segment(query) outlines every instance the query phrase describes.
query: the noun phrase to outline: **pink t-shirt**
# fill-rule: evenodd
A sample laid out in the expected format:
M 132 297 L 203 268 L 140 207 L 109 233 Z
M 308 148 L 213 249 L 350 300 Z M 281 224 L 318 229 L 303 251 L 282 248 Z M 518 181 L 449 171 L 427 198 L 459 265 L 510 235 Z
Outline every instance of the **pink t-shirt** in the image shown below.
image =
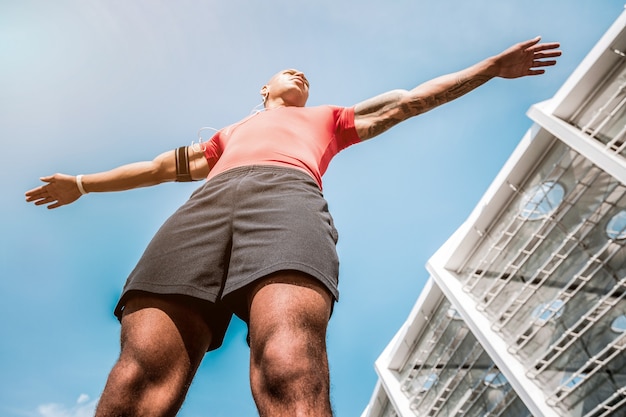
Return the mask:
M 283 107 L 264 111 L 251 116 L 216 133 L 206 145 L 205 156 L 211 169 L 207 179 L 233 168 L 252 165 L 273 165 L 299 169 L 311 175 L 322 189 L 322 176 L 326 170 L 331 159 L 341 150 L 360 141 L 354 125 L 354 109 L 328 105 L 313 107 Z

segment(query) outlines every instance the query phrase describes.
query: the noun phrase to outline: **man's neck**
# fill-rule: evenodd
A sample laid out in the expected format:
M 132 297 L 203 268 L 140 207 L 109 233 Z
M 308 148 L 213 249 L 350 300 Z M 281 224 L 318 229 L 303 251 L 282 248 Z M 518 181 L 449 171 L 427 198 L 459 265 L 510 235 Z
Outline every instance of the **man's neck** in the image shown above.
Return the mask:
M 275 99 L 273 99 L 268 101 L 265 106 L 265 109 L 268 110 L 275 109 L 283 107 L 304 107 L 294 104 L 290 104 L 279 98 Z

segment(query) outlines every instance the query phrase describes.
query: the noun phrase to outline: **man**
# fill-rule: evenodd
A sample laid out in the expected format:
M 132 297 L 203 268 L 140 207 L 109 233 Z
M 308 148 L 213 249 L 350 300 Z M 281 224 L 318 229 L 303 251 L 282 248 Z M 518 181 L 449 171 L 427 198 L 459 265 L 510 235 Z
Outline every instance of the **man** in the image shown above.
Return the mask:
M 299 70 L 279 71 L 261 90 L 266 109 L 218 132 L 204 147 L 189 147 L 163 153 L 152 161 L 130 164 L 105 172 L 75 177 L 61 174 L 41 178 L 46 184 L 26 192 L 26 200 L 52 209 L 73 202 L 86 193 L 120 191 L 172 181 L 208 179 L 159 230 L 129 278 L 115 312 L 121 322 L 121 355 L 111 371 L 97 409 L 96 416 L 172 416 L 178 411 L 205 352 L 219 347 L 232 314 L 238 315 L 249 325 L 250 377 L 253 396 L 261 416 L 331 416 L 328 367 L 325 342 L 327 325 L 337 296 L 338 264 L 335 246 L 337 236 L 321 190 L 321 178 L 331 158 L 345 147 L 377 136 L 398 123 L 457 98 L 495 77 L 512 78 L 542 74 L 560 55 L 558 43 L 541 44 L 539 37 L 513 46 L 462 71 L 433 79 L 410 91 L 394 90 L 348 108 L 333 106 L 305 107 L 309 92 L 309 82 Z

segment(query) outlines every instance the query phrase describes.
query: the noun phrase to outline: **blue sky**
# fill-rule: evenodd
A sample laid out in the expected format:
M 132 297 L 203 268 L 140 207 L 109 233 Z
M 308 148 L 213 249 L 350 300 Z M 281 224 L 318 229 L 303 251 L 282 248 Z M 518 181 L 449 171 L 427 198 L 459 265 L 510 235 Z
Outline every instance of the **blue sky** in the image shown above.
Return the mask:
M 0 415 L 8 417 L 89 417 L 118 353 L 119 325 L 111 312 L 124 281 L 158 226 L 184 201 L 198 184 L 174 184 L 114 194 L 90 194 L 71 205 L 52 211 L 26 204 L 22 193 L 39 184 L 38 177 L 58 172 L 73 174 L 94 172 L 141 160 L 196 140 L 199 127 L 219 128 L 245 117 L 260 101 L 259 89 L 272 74 L 288 66 L 303 70 L 311 83 L 310 105 L 325 104 L 350 105 L 391 89 L 412 87 L 435 76 L 462 68 L 520 41 L 542 34 L 544 41 L 561 41 L 564 54 L 558 66 L 542 77 L 513 80 L 495 80 L 466 97 L 407 122 L 376 139 L 342 152 L 332 163 L 324 179 L 325 193 L 340 233 L 341 297 L 328 330 L 333 402 L 338 417 L 359 416 L 369 400 L 376 381 L 373 363 L 408 314 L 428 276 L 424 263 L 468 215 L 530 125 L 525 113 L 531 104 L 550 98 L 623 9 L 624 0 L 516 0 L 432 1 L 312 0 L 306 1 L 128 0 L 1 0 L 0 5 L 0 131 L 2 142 L 1 268 L 0 291 Z M 206 356 L 179 416 L 252 416 L 256 413 L 248 385 L 248 357 L 244 326 L 238 321 L 232 325 L 223 348 Z

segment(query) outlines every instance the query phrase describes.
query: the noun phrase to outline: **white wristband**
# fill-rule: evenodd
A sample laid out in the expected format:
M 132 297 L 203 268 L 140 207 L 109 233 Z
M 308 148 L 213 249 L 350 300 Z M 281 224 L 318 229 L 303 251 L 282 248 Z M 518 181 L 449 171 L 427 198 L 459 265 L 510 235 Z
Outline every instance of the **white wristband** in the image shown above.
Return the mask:
M 81 174 L 80 174 L 76 176 L 76 183 L 79 190 L 82 195 L 88 194 L 84 188 L 82 183 L 82 179 L 83 175 Z

